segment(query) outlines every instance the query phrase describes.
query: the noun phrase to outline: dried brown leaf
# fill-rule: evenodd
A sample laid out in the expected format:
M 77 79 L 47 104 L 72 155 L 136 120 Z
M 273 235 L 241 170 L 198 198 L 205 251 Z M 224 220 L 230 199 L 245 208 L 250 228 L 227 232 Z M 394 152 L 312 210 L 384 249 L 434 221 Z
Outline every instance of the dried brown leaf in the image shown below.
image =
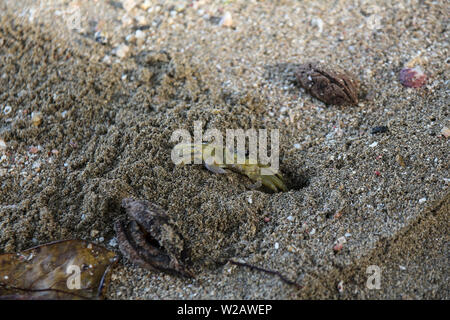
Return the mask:
M 90 299 L 101 298 L 110 267 L 118 260 L 115 253 L 101 246 L 80 240 L 64 240 L 37 246 L 18 253 L 8 253 L 0 255 L 0 299 Z

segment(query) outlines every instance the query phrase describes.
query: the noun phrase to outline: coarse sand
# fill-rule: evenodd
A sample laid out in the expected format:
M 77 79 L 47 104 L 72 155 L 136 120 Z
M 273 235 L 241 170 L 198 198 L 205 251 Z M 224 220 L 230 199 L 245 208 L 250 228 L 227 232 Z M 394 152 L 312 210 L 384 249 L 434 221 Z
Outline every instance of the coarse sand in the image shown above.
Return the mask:
M 0 11 L 0 252 L 12 252 L 56 240 L 73 238 L 93 241 L 119 252 L 112 224 L 126 213 L 119 207 L 123 198 L 146 199 L 165 208 L 186 242 L 195 279 L 188 280 L 142 269 L 122 258 L 112 272 L 107 299 L 366 299 L 449 299 L 449 139 L 441 133 L 450 126 L 448 78 L 448 20 L 449 4 L 445 1 L 121 1 L 0 1 Z M 253 182 L 238 173 L 215 175 L 200 165 L 175 166 L 171 160 L 171 134 L 178 129 L 193 131 L 194 121 L 201 121 L 204 129 L 278 129 L 280 133 L 280 168 L 290 187 L 289 192 L 268 193 L 250 188 Z M 327 106 L 300 89 L 294 74 L 299 63 L 318 61 L 353 72 L 362 84 L 358 106 Z M 426 86 L 408 89 L 398 82 L 398 73 L 402 68 L 420 66 L 429 77 Z M 303 285 L 303 290 L 285 283 L 275 276 L 226 262 L 229 258 L 279 272 L 287 278 Z M 380 290 L 367 287 L 368 266 L 378 266 L 381 271 Z M 371 135 L 375 126 L 387 126 L 389 131 Z M 343 243 L 341 251 L 334 250 L 336 243 Z

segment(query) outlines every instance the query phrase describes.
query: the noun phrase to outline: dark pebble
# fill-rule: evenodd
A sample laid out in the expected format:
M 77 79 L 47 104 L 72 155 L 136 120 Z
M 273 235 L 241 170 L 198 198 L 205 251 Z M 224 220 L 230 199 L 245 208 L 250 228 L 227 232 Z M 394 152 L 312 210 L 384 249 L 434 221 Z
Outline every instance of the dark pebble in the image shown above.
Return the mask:
M 386 126 L 379 126 L 372 128 L 371 134 L 373 134 L 384 133 L 388 131 L 388 127 Z

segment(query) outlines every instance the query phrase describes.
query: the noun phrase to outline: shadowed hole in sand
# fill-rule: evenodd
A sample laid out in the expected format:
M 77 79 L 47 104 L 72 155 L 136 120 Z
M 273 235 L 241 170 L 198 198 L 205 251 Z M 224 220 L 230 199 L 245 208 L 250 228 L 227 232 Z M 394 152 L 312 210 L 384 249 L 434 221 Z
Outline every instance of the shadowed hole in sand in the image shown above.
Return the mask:
M 283 170 L 283 175 L 288 191 L 291 190 L 300 190 L 308 186 L 309 184 L 309 178 L 307 172 L 304 171 L 296 172 L 288 170 Z

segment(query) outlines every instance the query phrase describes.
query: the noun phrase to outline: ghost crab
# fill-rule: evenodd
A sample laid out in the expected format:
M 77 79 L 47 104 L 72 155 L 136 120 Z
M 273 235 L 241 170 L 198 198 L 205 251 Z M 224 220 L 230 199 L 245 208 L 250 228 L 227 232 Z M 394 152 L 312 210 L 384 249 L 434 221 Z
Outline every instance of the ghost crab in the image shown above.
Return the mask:
M 253 188 L 258 188 L 263 186 L 274 192 L 284 191 L 285 193 L 288 189 L 284 182 L 283 176 L 279 173 L 274 171 L 269 165 L 264 165 L 251 158 L 241 154 L 211 143 L 195 144 L 179 144 L 174 147 L 174 152 L 182 153 L 183 157 L 178 164 L 192 163 L 191 162 L 193 156 L 194 163 L 201 161 L 209 171 L 218 174 L 223 174 L 228 173 L 227 169 L 241 174 L 246 176 L 254 182 Z M 220 152 L 220 159 L 230 159 L 226 161 L 217 161 L 216 152 Z

